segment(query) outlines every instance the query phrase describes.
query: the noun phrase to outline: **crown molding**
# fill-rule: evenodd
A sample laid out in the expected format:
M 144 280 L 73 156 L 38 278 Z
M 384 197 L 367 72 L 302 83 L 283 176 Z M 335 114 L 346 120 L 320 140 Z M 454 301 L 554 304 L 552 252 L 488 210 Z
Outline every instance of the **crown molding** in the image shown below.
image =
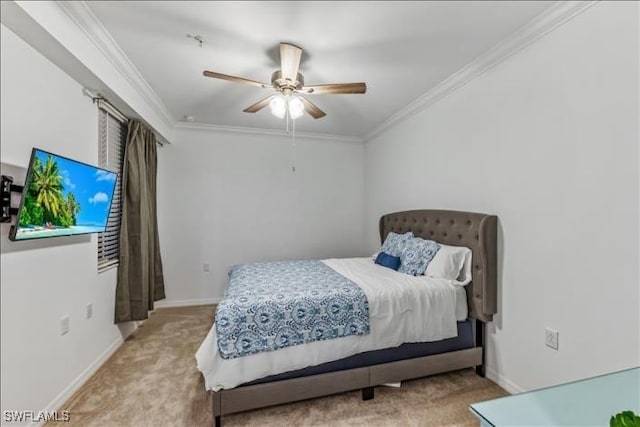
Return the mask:
M 558 1 L 517 31 L 438 84 L 403 108 L 392 115 L 371 131 L 361 136 L 351 136 L 297 132 L 296 135 L 301 137 L 359 143 L 368 141 L 390 128 L 434 104 L 526 47 L 544 35 L 578 15 L 599 1 Z M 60 1 L 56 3 L 96 47 L 169 128 L 179 128 L 241 133 L 287 136 L 291 134 L 280 130 L 195 123 L 176 122 L 164 103 L 151 87 L 104 26 L 90 9 L 85 1 Z
M 112 64 L 116 69 L 164 122 L 171 128 L 175 125 L 175 121 L 164 103 L 151 87 L 125 53 L 100 21 L 90 9 L 85 1 L 64 1 L 56 2 L 64 12 Z
M 597 3 L 599 1 L 558 1 L 532 20 L 526 25 L 444 80 L 399 111 L 395 113 L 374 129 L 363 136 L 363 140 L 366 142 L 393 126 L 409 118 L 445 97 L 502 62 L 559 26 L 573 18 Z
M 261 128 L 234 126 L 220 125 L 201 123 L 177 122 L 175 126 L 178 129 L 184 129 L 210 131 L 217 132 L 252 134 L 282 136 L 292 137 L 292 132 L 288 132 L 284 130 Z M 363 143 L 362 137 L 306 132 L 295 132 L 296 137 L 312 139 L 327 140 L 350 143 Z

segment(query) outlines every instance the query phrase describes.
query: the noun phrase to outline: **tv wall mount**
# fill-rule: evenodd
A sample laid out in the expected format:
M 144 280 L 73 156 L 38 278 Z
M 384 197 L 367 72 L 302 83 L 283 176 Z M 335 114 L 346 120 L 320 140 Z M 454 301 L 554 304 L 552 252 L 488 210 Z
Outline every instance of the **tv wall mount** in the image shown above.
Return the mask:
M 11 207 L 11 193 L 22 193 L 23 189 L 23 186 L 13 184 L 13 177 L 4 175 L 1 176 L 0 199 L 1 217 L 0 222 L 4 223 L 11 222 L 13 215 L 17 215 L 19 209 Z

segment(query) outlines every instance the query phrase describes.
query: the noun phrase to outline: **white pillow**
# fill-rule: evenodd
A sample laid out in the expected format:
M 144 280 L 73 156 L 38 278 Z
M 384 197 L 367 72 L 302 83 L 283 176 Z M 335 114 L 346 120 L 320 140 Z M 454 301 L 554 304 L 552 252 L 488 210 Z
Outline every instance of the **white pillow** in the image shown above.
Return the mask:
M 428 266 L 424 274 L 428 277 L 450 279 L 454 285 L 464 286 L 470 282 L 472 277 L 471 272 L 471 267 L 472 253 L 470 249 L 466 247 L 451 246 L 440 244 L 440 248 Z

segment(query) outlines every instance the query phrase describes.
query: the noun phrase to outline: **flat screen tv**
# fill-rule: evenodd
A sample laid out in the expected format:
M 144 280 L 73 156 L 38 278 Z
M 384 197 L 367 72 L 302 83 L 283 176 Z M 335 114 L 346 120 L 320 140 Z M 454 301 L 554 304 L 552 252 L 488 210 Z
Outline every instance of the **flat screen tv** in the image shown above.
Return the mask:
M 9 236 L 10 240 L 16 241 L 104 232 L 108 220 L 117 178 L 116 173 L 35 148 L 33 148 L 23 190 L 16 223 L 11 229 Z

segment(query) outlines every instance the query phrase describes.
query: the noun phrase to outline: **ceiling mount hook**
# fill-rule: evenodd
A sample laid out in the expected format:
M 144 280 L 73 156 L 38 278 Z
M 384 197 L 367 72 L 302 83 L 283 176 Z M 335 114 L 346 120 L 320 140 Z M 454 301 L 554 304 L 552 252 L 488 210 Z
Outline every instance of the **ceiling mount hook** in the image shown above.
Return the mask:
M 204 41 L 204 40 L 202 36 L 200 35 L 195 35 L 187 34 L 187 37 L 193 39 L 198 42 L 200 48 L 201 46 L 202 48 Z

